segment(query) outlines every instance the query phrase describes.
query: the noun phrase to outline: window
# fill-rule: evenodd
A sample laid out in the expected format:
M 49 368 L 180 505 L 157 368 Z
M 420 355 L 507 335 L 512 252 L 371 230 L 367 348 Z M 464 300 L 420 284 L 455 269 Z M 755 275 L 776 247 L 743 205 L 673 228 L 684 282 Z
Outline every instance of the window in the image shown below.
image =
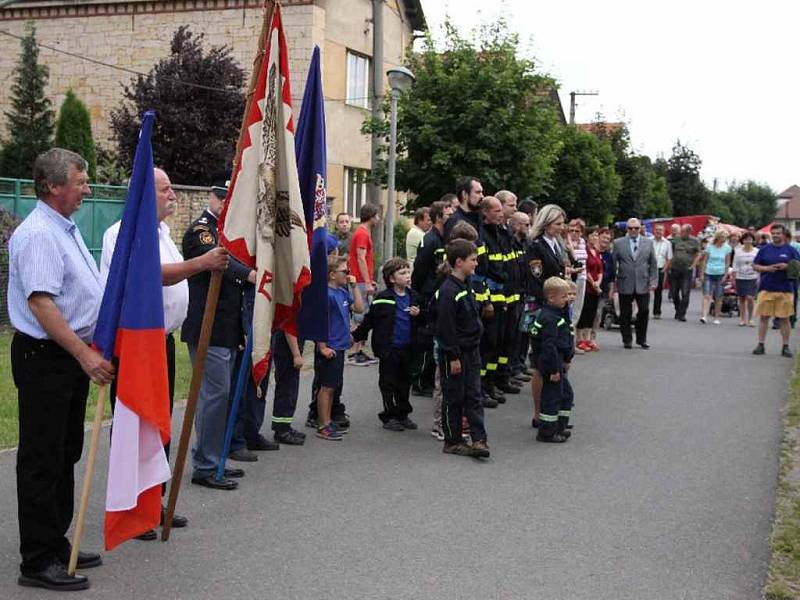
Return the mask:
M 796 231 L 796 232 L 800 231 L 800 221 L 796 221 L 798 220 L 794 221 L 794 231 Z
M 369 82 L 370 58 L 348 51 L 347 54 L 347 96 L 346 103 L 355 106 L 363 108 L 369 108 Z
M 367 186 L 366 179 L 370 171 L 363 169 L 345 167 L 345 204 L 344 208 L 346 213 L 358 221 L 361 207 L 366 201 L 367 191 Z

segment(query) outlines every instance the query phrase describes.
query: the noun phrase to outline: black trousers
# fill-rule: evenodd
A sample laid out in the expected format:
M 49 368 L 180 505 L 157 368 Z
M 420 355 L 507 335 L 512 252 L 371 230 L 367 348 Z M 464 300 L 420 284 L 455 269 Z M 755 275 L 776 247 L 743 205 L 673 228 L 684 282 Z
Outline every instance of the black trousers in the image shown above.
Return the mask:
M 494 306 L 494 314 L 492 318 L 483 320 L 483 334 L 480 342 L 479 353 L 481 364 L 479 374 L 484 385 L 492 385 L 498 376 L 498 372 L 501 345 L 502 346 L 506 323 L 506 310 L 504 304 L 496 303 Z
M 412 358 L 413 363 L 412 368 L 412 385 L 415 390 L 433 389 L 434 385 L 435 365 L 433 351 L 433 336 L 429 332 L 419 331 L 417 335 Z
M 498 352 L 498 379 L 507 379 L 512 375 L 512 360 L 516 345 L 516 339 L 518 331 L 519 320 L 521 313 L 521 305 L 518 301 L 510 304 L 506 304 L 504 319 L 502 325 L 501 337 L 499 341 Z
M 450 372 L 450 362 L 445 359 L 442 363 L 441 379 L 443 398 L 443 422 L 446 444 L 456 444 L 462 442 L 462 419 L 465 415 L 469 424 L 472 441 L 485 441 L 487 437 L 484 425 L 480 376 L 481 358 L 478 348 L 461 348 L 461 373 L 455 375 Z
M 631 333 L 632 307 L 634 300 L 637 305 L 637 316 L 635 324 L 636 342 L 638 344 L 646 343 L 647 335 L 647 329 L 649 317 L 649 294 L 619 294 L 620 312 L 620 330 L 622 337 L 624 343 L 631 343 Z
M 547 376 L 543 381 L 539 421 L 539 434 L 545 437 L 550 437 L 558 431 L 564 430 L 569 422 L 572 412 L 574 394 L 565 370 L 562 369 L 560 382 L 551 382 Z
M 16 469 L 19 528 L 20 534 L 21 572 L 26 573 L 40 570 L 55 560 L 68 561 L 71 545 L 65 536 L 73 517 L 74 507 L 74 465 L 80 460 L 83 446 L 85 412 L 90 380 L 82 370 L 78 362 L 55 342 L 35 339 L 20 333 L 15 333 L 11 347 L 12 377 L 18 390 L 19 416 L 19 443 Z
M 272 351 L 271 358 L 275 379 L 274 403 L 271 422 L 273 431 L 288 431 L 291 427 L 296 408 L 299 388 L 300 371 L 294 367 L 294 361 L 285 334 L 277 331 L 272 338 Z M 303 350 L 303 342 L 299 341 L 301 354 Z
M 174 337 L 171 333 L 166 335 L 165 341 L 166 345 L 167 367 L 169 394 L 169 413 L 171 418 L 173 413 L 175 389 L 175 376 L 176 372 L 175 367 L 175 358 L 176 350 Z M 109 398 L 113 415 L 116 402 L 117 381 L 116 376 L 112 381 L 109 392 Z M 167 460 L 169 460 L 170 450 L 170 443 L 167 443 L 164 447 Z M 112 361 L 116 371 L 119 372 L 119 361 L 115 357 Z M 163 482 L 162 487 L 162 496 L 166 494 L 167 484 Z
M 678 270 L 672 269 L 669 274 L 670 288 L 675 309 L 675 318 L 685 318 L 689 304 L 692 278 L 692 270 Z
M 661 315 L 661 308 L 663 291 L 665 278 L 663 269 L 658 269 L 658 281 L 657 286 L 654 292 L 653 309 L 653 315 Z
M 388 353 L 380 358 L 379 369 L 379 388 L 382 396 L 383 410 L 378 416 L 381 421 L 385 423 L 392 419 L 402 420 L 410 414 L 413 410 L 409 400 L 411 382 L 410 379 L 412 354 L 410 346 L 406 348 L 391 348 Z

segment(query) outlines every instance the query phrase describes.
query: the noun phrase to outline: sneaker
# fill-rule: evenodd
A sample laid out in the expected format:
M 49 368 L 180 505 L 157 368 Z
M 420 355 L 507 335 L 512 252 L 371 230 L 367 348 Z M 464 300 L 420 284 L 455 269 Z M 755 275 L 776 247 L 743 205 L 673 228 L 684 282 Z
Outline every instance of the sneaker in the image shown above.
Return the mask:
M 473 452 L 472 448 L 468 445 L 464 443 L 449 444 L 445 443 L 443 447 L 443 453 L 464 456 L 473 456 Z
M 763 343 L 759 343 L 753 351 L 752 354 L 757 355 L 761 355 L 765 354 L 765 350 L 764 345 Z
M 414 430 L 418 429 L 418 425 L 407 416 L 402 419 L 398 420 L 404 429 Z
M 512 374 L 512 379 L 516 380 L 519 382 L 526 383 L 531 381 L 531 376 L 530 376 L 523 372 L 520 372 L 513 375 Z
M 350 426 L 349 415 L 345 414 L 344 415 L 336 416 L 332 417 L 332 421 L 335 425 L 340 434 L 345 434 L 349 433 Z
M 485 440 L 480 440 L 473 443 L 472 448 L 473 456 L 477 458 L 490 458 L 490 451 L 488 445 Z
M 383 423 L 382 428 L 391 431 L 400 432 L 404 431 L 404 427 L 398 420 L 394 419 L 389 419 L 387 422 Z
M 720 325 L 721 323 L 721 321 L 720 320 L 715 318 L 712 322 L 715 325 Z
M 368 355 L 362 350 L 354 354 L 351 354 L 349 358 L 352 365 L 357 366 L 369 366 L 375 364 L 379 362 L 379 360 Z
M 308 428 L 317 429 L 319 425 L 317 419 L 309 416 L 306 420 L 305 425 Z
M 330 423 L 323 427 L 318 428 L 316 432 L 316 436 L 322 439 L 333 441 L 342 441 L 342 434 L 338 431 L 334 423 Z
M 276 443 L 287 445 L 304 445 L 306 435 L 291 428 L 287 430 L 282 430 L 274 432 L 274 439 Z
M 788 346 L 784 345 L 782 348 L 781 355 L 784 357 L 789 357 L 789 358 L 793 357 L 793 353 L 791 351 Z
M 444 435 L 442 430 L 440 426 L 434 426 L 431 431 L 431 436 L 433 437 L 439 441 L 444 441 Z
M 555 433 L 555 434 L 548 436 L 537 434 L 536 441 L 547 443 L 563 443 L 567 441 L 567 437 L 564 436 L 560 433 Z
M 703 324 L 707 324 L 708 322 L 707 318 L 703 316 L 703 317 L 700 318 L 700 322 Z

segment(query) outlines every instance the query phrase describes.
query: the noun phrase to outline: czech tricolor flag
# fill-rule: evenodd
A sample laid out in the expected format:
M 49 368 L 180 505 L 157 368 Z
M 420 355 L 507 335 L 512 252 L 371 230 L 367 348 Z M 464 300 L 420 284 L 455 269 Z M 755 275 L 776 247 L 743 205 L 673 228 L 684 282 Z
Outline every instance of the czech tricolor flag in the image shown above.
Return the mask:
M 161 506 L 161 484 L 169 479 L 170 472 L 163 446 L 170 440 L 169 398 L 157 216 L 151 138 L 155 117 L 153 112 L 144 114 L 122 221 L 111 264 L 93 342 L 106 359 L 116 356 L 119 362 L 107 485 L 105 532 L 105 546 L 108 551 L 123 542 L 159 525 Z

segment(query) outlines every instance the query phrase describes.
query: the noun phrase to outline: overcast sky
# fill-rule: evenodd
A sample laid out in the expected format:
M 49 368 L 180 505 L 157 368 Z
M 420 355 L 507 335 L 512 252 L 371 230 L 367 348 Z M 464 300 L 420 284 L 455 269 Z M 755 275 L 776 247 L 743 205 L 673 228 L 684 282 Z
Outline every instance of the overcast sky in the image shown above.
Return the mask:
M 797 151 L 800 140 L 800 42 L 797 31 L 800 20 L 800 3 L 795 0 L 727 0 L 675 0 L 668 2 L 613 0 L 573 0 L 568 2 L 532 0 L 421 0 L 429 27 L 437 32 L 447 13 L 463 33 L 502 14 L 520 36 L 522 43 L 539 65 L 558 80 L 564 112 L 568 119 L 570 91 L 598 91 L 600 96 L 579 98 L 575 121 L 590 122 L 599 110 L 610 121 L 623 120 L 628 123 L 634 149 L 653 158 L 669 156 L 676 138 L 686 143 L 703 159 L 702 176 L 710 187 L 716 177 L 721 188 L 733 181 L 752 179 L 769 184 L 777 193 L 800 180 Z

